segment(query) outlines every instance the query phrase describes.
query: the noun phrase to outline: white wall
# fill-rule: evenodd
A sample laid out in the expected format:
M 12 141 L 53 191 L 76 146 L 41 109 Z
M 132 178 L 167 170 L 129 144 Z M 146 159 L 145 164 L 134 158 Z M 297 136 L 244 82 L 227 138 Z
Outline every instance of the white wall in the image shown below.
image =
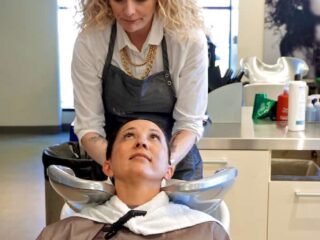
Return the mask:
M 242 57 L 252 56 L 256 56 L 262 60 L 263 60 L 263 54 L 264 22 L 264 6 L 265 0 L 239 0 L 239 23 L 238 46 L 238 62 Z
M 0 126 L 55 126 L 60 125 L 61 113 L 59 105 L 58 74 L 57 39 L 56 0 L 29 0 L 25 1 L 17 0 L 2 0 L 0 10 L 0 119 Z

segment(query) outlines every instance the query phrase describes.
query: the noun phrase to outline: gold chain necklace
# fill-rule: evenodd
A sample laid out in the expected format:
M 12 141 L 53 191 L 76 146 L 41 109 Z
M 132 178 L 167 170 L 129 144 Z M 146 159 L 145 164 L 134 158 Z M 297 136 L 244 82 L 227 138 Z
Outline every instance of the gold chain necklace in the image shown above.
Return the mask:
M 145 61 L 142 63 L 137 64 L 132 62 L 125 46 L 120 52 L 121 57 L 121 61 L 127 74 L 132 77 L 134 77 L 131 70 L 128 65 L 130 64 L 131 65 L 136 67 L 140 67 L 146 65 L 144 73 L 138 78 L 141 79 L 145 79 L 149 74 L 152 68 L 156 53 L 157 47 L 156 45 L 150 45 Z

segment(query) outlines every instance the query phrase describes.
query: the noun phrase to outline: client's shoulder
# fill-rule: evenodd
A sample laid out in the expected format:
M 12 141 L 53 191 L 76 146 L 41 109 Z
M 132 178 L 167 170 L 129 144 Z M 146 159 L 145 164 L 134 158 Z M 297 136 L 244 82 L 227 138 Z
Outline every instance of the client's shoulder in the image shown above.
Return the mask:
M 51 240 L 60 239 L 93 239 L 103 226 L 103 224 L 95 222 L 91 220 L 79 217 L 69 217 L 52 224 L 51 224 L 44 228 L 40 234 L 37 239 L 53 239 Z
M 228 233 L 226 231 L 223 226 L 219 223 L 214 221 L 209 221 L 211 222 L 204 222 L 185 229 L 185 233 L 188 237 L 188 239 L 193 239 L 212 240 L 230 240 Z

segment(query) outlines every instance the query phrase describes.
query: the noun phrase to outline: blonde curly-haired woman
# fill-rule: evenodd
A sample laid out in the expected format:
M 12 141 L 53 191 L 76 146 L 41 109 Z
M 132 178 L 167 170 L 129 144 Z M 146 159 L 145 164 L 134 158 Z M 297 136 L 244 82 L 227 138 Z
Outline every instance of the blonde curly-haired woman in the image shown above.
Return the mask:
M 72 65 L 72 76 L 74 88 L 75 122 L 75 131 L 82 145 L 88 154 L 101 166 L 105 160 L 105 153 L 107 145 L 106 136 L 116 126 L 129 119 L 142 116 L 158 123 L 165 131 L 170 140 L 171 161 L 175 169 L 174 178 L 189 180 L 202 178 L 202 161 L 195 143 L 201 138 L 203 131 L 203 124 L 207 118 L 205 114 L 207 104 L 208 88 L 207 73 L 208 65 L 207 42 L 200 9 L 194 0 L 80 0 L 80 12 L 82 13 L 81 30 L 75 44 Z

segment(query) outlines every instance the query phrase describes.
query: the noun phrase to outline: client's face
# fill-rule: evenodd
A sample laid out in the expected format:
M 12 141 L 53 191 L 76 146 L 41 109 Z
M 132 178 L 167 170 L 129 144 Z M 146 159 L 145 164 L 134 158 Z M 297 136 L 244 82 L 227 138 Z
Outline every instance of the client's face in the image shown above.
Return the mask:
M 150 180 L 154 180 L 158 181 L 164 178 L 171 178 L 170 172 L 168 175 L 168 169 L 171 168 L 168 163 L 168 149 L 165 136 L 161 129 L 157 125 L 150 121 L 146 120 L 135 120 L 129 122 L 122 127 L 119 131 L 113 146 L 110 162 L 110 168 L 115 179 L 124 179 L 132 177 L 141 177 Z

